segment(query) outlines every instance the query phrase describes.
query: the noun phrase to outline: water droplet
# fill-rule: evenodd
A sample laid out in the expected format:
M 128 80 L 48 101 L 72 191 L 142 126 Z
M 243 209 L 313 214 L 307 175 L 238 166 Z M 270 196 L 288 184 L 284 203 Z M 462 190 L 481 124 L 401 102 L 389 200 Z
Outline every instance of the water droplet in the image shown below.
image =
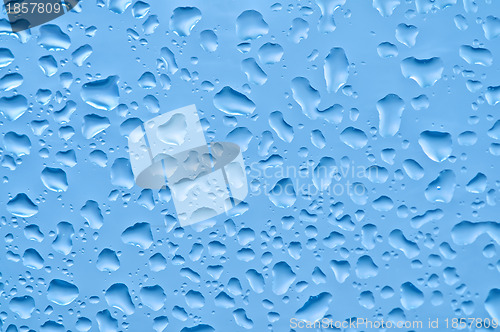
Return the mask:
M 387 17 L 392 15 L 395 9 L 400 5 L 401 1 L 399 0 L 373 0 L 373 6 L 383 17 Z
M 14 60 L 15 59 L 14 56 L 10 50 L 6 48 L 0 48 L 0 68 L 6 67 L 11 64 Z
M 491 66 L 493 62 L 493 56 L 491 52 L 487 49 L 483 48 L 477 48 L 467 45 L 462 45 L 459 49 L 459 54 L 467 63 L 472 64 L 476 64 L 484 66 Z
M 33 312 L 35 308 L 35 303 L 34 299 L 30 296 L 24 296 L 18 297 L 14 297 L 10 300 L 9 305 L 9 309 L 13 312 L 17 314 L 22 319 L 27 319 L 31 317 Z
M 7 203 L 7 211 L 16 216 L 25 218 L 30 217 L 38 213 L 38 206 L 32 202 L 30 198 L 24 193 L 19 193 Z
M 78 297 L 79 293 L 78 287 L 73 284 L 63 280 L 57 279 L 53 279 L 50 283 L 47 292 L 47 296 L 48 300 L 60 305 L 67 305 L 74 301 Z
M 256 107 L 254 103 L 248 97 L 241 93 L 235 90 L 228 86 L 226 86 L 215 95 L 213 99 L 214 106 L 223 112 L 230 115 L 245 115 L 252 114 Z
M 13 121 L 17 119 L 23 115 L 28 109 L 28 103 L 26 97 L 20 95 L 16 95 L 11 97 L 0 97 L 0 111 L 8 120 Z
M 431 58 L 427 59 L 419 59 L 412 57 L 408 57 L 401 62 L 401 69 L 402 73 L 405 78 L 410 78 L 419 84 L 420 87 L 429 87 L 434 85 L 442 76 L 444 69 L 444 63 L 440 58 L 436 57 Z
M 430 202 L 441 202 L 448 203 L 452 200 L 454 193 L 456 185 L 456 177 L 455 173 L 451 170 L 445 170 L 440 172 L 438 177 L 433 181 L 429 184 L 425 191 L 425 195 L 426 199 Z
M 347 128 L 343 130 L 340 136 L 341 141 L 352 148 L 356 150 L 363 148 L 368 142 L 368 139 L 366 135 L 362 130 L 352 127 L 347 127 Z
M 397 40 L 408 47 L 413 47 L 416 43 L 416 39 L 419 33 L 419 31 L 417 27 L 412 25 L 407 25 L 403 23 L 400 23 L 396 28 L 396 33 L 395 35 Z
M 391 43 L 387 42 L 383 42 L 378 45 L 377 50 L 378 55 L 382 58 L 389 58 L 398 56 L 399 52 L 397 46 Z
M 124 243 L 132 245 L 137 246 L 142 249 L 146 249 L 150 247 L 153 243 L 153 238 L 152 236 L 150 224 L 146 222 L 141 222 L 129 227 L 122 233 L 121 238 Z
M 208 52 L 214 52 L 217 50 L 218 46 L 218 38 L 214 31 L 210 30 L 205 30 L 200 33 L 200 40 L 201 40 L 200 44 L 203 49 Z
M 500 19 L 494 16 L 489 15 L 491 16 L 487 16 L 483 23 L 482 27 L 485 35 L 486 39 L 491 40 L 500 36 Z
M 264 64 L 274 64 L 280 62 L 283 56 L 284 52 L 284 51 L 281 45 L 274 43 L 268 43 L 270 42 L 263 44 L 259 49 L 258 54 L 260 62 Z
M 38 44 L 50 51 L 58 51 L 65 50 L 69 48 L 71 43 L 69 36 L 62 31 L 58 25 L 47 24 L 40 27 L 39 32 L 40 30 L 40 35 L 38 40 Z
M 108 288 L 105 293 L 105 298 L 108 305 L 115 308 L 121 310 L 124 314 L 129 315 L 133 314 L 135 311 L 135 307 L 130 296 L 128 287 L 122 283 L 115 283 Z
M 174 9 L 174 10 L 170 20 L 170 29 L 174 31 L 177 35 L 182 37 L 190 35 L 191 31 L 194 27 L 202 18 L 201 12 L 198 8 L 194 7 L 178 7 Z
M 243 40 L 247 40 L 256 39 L 262 36 L 267 34 L 269 30 L 269 25 L 265 22 L 261 13 L 257 11 L 253 10 L 246 10 L 239 15 L 236 20 L 236 32 L 239 38 Z
M 437 162 L 441 162 L 447 159 L 451 155 L 452 151 L 452 139 L 450 134 L 446 132 L 430 131 L 423 131 L 420 135 L 418 142 L 425 154 L 432 160 Z
M 287 208 L 291 206 L 295 203 L 296 199 L 296 194 L 294 186 L 292 180 L 289 178 L 285 178 L 278 181 L 269 193 L 269 198 L 274 205 L 281 208 Z
M 346 84 L 349 76 L 349 63 L 345 53 L 344 49 L 340 48 L 331 48 L 329 55 L 325 58 L 324 69 L 324 73 L 328 92 L 337 92 L 340 88 Z
M 98 109 L 105 110 L 111 110 L 118 106 L 119 102 L 119 92 L 117 84 L 118 80 L 118 76 L 109 76 L 108 78 L 87 83 L 82 86 L 81 94 L 81 98 L 88 104 Z
M 401 285 L 401 303 L 405 309 L 410 310 L 415 309 L 421 306 L 424 302 L 424 295 L 422 291 L 421 291 L 414 285 L 410 282 L 406 282 Z
M 44 185 L 49 189 L 56 192 L 61 192 L 66 191 L 68 187 L 68 183 L 66 173 L 62 169 L 58 168 L 45 167 L 41 174 L 41 179 Z
M 379 132 L 382 137 L 388 137 L 393 136 L 399 131 L 401 122 L 401 118 L 403 113 L 404 107 L 404 101 L 397 95 L 393 94 L 389 94 L 377 102 L 376 107 L 378 111 L 379 115 Z
M 334 297 L 328 292 L 324 292 L 315 296 L 311 296 L 301 308 L 296 311 L 295 315 L 298 320 L 303 320 L 313 322 L 322 319 L 329 310 L 329 306 Z

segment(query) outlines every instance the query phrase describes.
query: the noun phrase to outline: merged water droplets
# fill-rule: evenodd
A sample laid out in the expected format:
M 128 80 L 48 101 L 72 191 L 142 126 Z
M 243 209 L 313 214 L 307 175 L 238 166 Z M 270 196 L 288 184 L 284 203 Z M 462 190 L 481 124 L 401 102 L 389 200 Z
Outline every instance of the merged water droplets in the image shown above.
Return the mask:
M 8 120 L 13 121 L 17 119 L 23 115 L 28 109 L 28 102 L 25 96 L 20 95 L 16 95 L 11 97 L 0 97 L 0 111 Z
M 92 200 L 87 200 L 87 201 L 84 206 L 80 209 L 80 213 L 83 218 L 88 222 L 90 227 L 94 229 L 99 229 L 103 226 L 103 222 L 104 218 L 97 202 Z
M 417 37 L 419 32 L 418 28 L 417 27 L 413 25 L 409 25 L 402 23 L 397 26 L 395 36 L 398 41 L 408 47 L 412 47 L 415 46 Z
M 161 57 L 161 61 L 162 59 L 167 67 L 167 69 L 170 74 L 174 74 L 178 71 L 178 67 L 177 63 L 175 59 L 175 56 L 171 50 L 167 47 L 163 47 L 160 51 Z
M 318 24 L 318 29 L 320 32 L 327 33 L 335 31 L 336 25 L 334 17 L 334 13 L 338 8 L 347 2 L 344 0 L 317 0 L 316 2 L 321 11 L 321 15 Z
M 444 70 L 444 66 L 443 62 L 440 58 L 436 57 L 431 58 L 427 59 L 418 59 L 414 57 L 410 57 L 405 59 L 401 62 L 401 70 L 404 77 L 412 79 L 417 82 L 420 87 L 429 87 L 434 85 L 437 81 L 441 79 Z
M 242 61 L 241 66 L 249 82 L 258 85 L 263 85 L 266 83 L 267 79 L 267 75 L 257 63 L 255 59 L 253 58 L 247 58 Z
M 317 108 L 320 102 L 321 98 L 319 92 L 311 86 L 309 80 L 303 77 L 297 77 L 292 80 L 291 85 L 293 96 L 295 100 L 300 106 L 302 110 L 305 115 L 311 118 L 315 118 L 317 115 Z
M 74 230 L 73 225 L 65 221 L 62 221 L 57 224 L 56 236 L 52 243 L 52 248 L 59 253 L 64 255 L 68 255 L 72 251 L 73 245 Z

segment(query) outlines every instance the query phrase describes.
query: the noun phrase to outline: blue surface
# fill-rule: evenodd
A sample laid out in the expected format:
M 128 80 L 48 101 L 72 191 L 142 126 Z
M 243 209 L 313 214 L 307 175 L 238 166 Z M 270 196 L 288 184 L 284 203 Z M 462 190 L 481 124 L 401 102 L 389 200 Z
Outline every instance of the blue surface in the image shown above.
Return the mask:
M 15 35 L 4 32 L 0 36 L 0 143 L 2 183 L 0 193 L 2 252 L 0 259 L 0 317 L 3 331 L 291 331 L 290 319 L 316 320 L 326 317 L 339 322 L 356 316 L 370 320 L 423 321 L 439 319 L 443 331 L 445 318 L 500 318 L 500 281 L 498 200 L 500 144 L 500 61 L 500 4 L 497 0 L 375 1 L 325 0 L 274 4 L 269 2 L 215 1 L 132 3 L 125 1 L 82 1 L 73 11 L 41 27 Z M 209 142 L 230 141 L 240 145 L 247 168 L 249 195 L 239 207 L 206 223 L 180 228 L 169 192 L 147 191 L 135 186 L 128 161 L 127 134 L 142 121 L 189 104 L 196 104 Z M 293 191 L 278 190 L 291 183 Z M 346 331 L 367 331 L 372 329 L 360 327 Z

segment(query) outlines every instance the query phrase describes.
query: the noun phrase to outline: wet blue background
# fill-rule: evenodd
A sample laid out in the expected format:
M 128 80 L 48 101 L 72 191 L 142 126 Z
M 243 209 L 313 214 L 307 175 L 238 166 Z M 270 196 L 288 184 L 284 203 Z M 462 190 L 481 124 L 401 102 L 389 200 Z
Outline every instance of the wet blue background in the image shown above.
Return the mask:
M 473 244 L 463 245 L 451 237 L 453 227 L 464 220 L 497 222 L 498 152 L 497 140 L 486 133 L 498 119 L 498 105 L 484 101 L 487 87 L 500 85 L 499 70 L 500 38 L 486 39 L 482 23 L 489 15 L 500 16 L 500 2 L 477 0 L 477 8 L 465 8 L 462 1 L 442 9 L 439 1 L 429 13 L 416 12 L 415 1 L 402 1 L 388 18 L 381 16 L 371 1 L 347 1 L 334 12 L 336 30 L 325 34 L 317 30 L 321 10 L 315 2 L 286 3 L 221 1 L 201 2 L 152 2 L 145 18 L 134 18 L 129 5 L 121 15 L 94 1 L 82 1 L 78 9 L 51 22 L 70 37 L 71 43 L 67 50 L 51 51 L 39 45 L 39 28 L 32 29 L 25 43 L 5 32 L 0 37 L 0 47 L 9 49 L 16 59 L 0 71 L 0 76 L 16 72 L 24 77 L 21 85 L 10 91 L 0 91 L 0 97 L 24 95 L 30 108 L 14 122 L 1 116 L 0 136 L 12 131 L 30 137 L 30 155 L 18 156 L 3 145 L 2 157 L 11 156 L 18 161 L 15 169 L 1 167 L 2 181 L 0 196 L 2 248 L 0 309 L 3 331 L 11 324 L 37 331 L 60 331 L 41 326 L 50 320 L 64 326 L 59 329 L 75 331 L 79 316 L 92 320 L 92 331 L 99 331 L 96 314 L 107 309 L 116 321 L 100 331 L 153 331 L 153 318 L 168 316 L 167 332 L 207 324 L 193 331 L 290 330 L 289 322 L 311 297 L 325 292 L 332 295 L 327 305 L 307 306 L 305 317 L 323 316 L 322 308 L 334 321 L 355 317 L 417 320 L 499 316 L 498 300 L 499 277 L 498 236 L 481 235 Z M 129 118 L 151 119 L 156 115 L 148 111 L 142 98 L 151 94 L 159 101 L 160 113 L 195 103 L 205 123 L 208 141 L 234 141 L 242 146 L 251 191 L 243 206 L 232 215 L 216 217 L 209 228 L 165 226 L 165 215 L 176 217 L 172 202 L 162 200 L 154 191 L 155 205 L 152 211 L 140 205 L 140 187 L 122 188 L 112 184 L 110 173 L 116 158 L 128 158 L 127 139 L 120 125 Z M 346 195 L 305 195 L 296 188 L 296 202 L 285 209 L 272 203 L 267 194 L 282 176 L 264 176 L 251 171 L 272 154 L 280 155 L 282 166 L 297 170 L 311 164 L 312 168 L 324 157 L 361 169 L 376 165 L 387 168 L 388 178 L 383 184 L 349 174 L 333 181 L 345 187 L 347 182 L 362 182 L 367 188 L 367 204 L 358 205 Z M 320 111 L 339 103 L 344 109 L 340 124 L 307 117 L 294 98 L 290 82 L 297 77 L 305 77 L 321 97 Z M 98 110 L 81 99 L 82 84 L 118 75 L 119 101 L 128 109 Z M 410 57 L 421 59 L 439 57 L 444 63 L 442 76 L 433 86 L 424 88 L 401 74 L 401 60 Z M 381 138 L 376 102 L 392 92 L 406 103 L 397 135 Z M 343 48 L 349 63 L 347 83 L 337 92 L 327 93 L 323 67 L 325 58 L 333 47 Z M 214 106 L 214 97 L 225 85 L 247 96 L 256 105 L 253 114 L 230 116 Z M 441 163 L 431 160 L 418 143 L 419 135 L 426 130 L 450 133 L 453 153 Z M 243 41 L 236 33 L 237 17 L 246 10 L 258 11 L 268 25 L 268 32 L 259 38 Z M 453 199 L 448 203 L 427 200 L 424 191 L 447 168 L 455 173 Z M 185 6 L 197 7 L 202 15 L 187 36 L 180 36 L 169 26 L 175 8 Z M 79 296 L 69 305 L 57 305 L 47 299 L 48 286 L 52 279 L 61 279 L 78 286 Z M 154 242 L 147 250 L 123 242 L 122 231 L 139 222 L 149 222 Z M 115 283 L 126 284 L 136 312 L 128 315 L 106 303 L 106 290 Z M 25 219 L 6 210 L 8 201 L 23 192 L 38 206 L 39 213 Z M 69 255 L 57 252 L 52 245 L 59 222 L 70 222 L 75 230 Z M 49 190 L 41 180 L 41 173 L 46 166 L 64 170 L 69 187 L 60 193 Z M 167 296 L 164 306 L 156 312 L 141 304 L 141 287 L 160 285 Z M 469 64 L 458 53 L 461 45 L 486 48 L 492 53 L 492 66 Z M 419 247 L 419 255 L 410 259 L 389 243 L 389 233 L 398 229 Z M 87 226 L 79 211 L 89 199 L 97 202 L 105 220 L 98 231 Z M 109 127 L 88 140 L 82 133 L 83 118 L 90 113 L 109 118 Z M 285 262 L 296 276 L 286 294 L 273 293 L 273 282 L 278 285 L 284 281 L 271 273 L 278 262 Z M 294 132 L 291 143 L 280 139 L 268 121 L 271 113 L 279 110 Z M 264 85 L 249 83 L 240 62 L 254 57 L 268 78 Z M 120 268 L 112 273 L 96 269 L 97 256 L 106 247 L 119 254 Z M 284 49 L 281 62 L 266 65 L 259 60 L 259 47 L 268 42 L 279 44 Z M 31 317 L 24 320 L 10 309 L 11 299 L 31 295 L 36 305 Z M 350 126 L 362 130 L 368 143 L 357 151 L 342 142 L 341 132 Z M 415 46 L 409 48 L 395 38 L 396 27 L 402 23 L 414 25 L 418 30 Z M 375 275 L 364 280 L 357 275 L 357 259 L 367 254 L 378 267 Z M 442 218 L 414 229 L 410 218 L 434 209 L 442 209 Z M 44 267 L 38 270 L 24 267 L 22 256 L 31 247 L 44 258 Z M 295 44 L 288 34 L 295 18 L 306 21 L 308 37 Z M 424 177 L 414 182 L 402 168 L 405 159 L 415 159 L 424 169 Z M 179 70 L 172 75 L 159 60 L 163 46 L 173 51 Z M 362 243 L 361 230 L 366 223 L 376 225 L 378 237 L 372 249 Z M 213 30 L 219 41 L 215 52 L 206 52 L 200 45 L 203 30 Z M 39 66 L 40 56 L 52 55 L 58 64 L 57 73 L 47 78 Z M 58 123 L 53 115 L 71 99 L 77 105 L 67 124 Z M 89 44 L 93 52 L 80 68 L 74 64 L 71 54 L 83 44 Z M 330 260 L 347 261 L 349 276 L 342 284 L 337 281 Z M 487 177 L 486 188 L 475 194 L 465 187 L 479 171 Z M 396 45 L 399 55 L 384 59 L 377 54 L 377 46 L 384 41 Z M 77 162 L 72 168 L 56 160 L 57 151 L 75 150 Z M 40 243 L 26 239 L 23 229 L 35 223 L 45 235 Z M 205 300 L 202 308 L 190 308 L 185 295 L 190 289 L 201 293 Z M 166 258 L 166 268 L 159 272 L 151 271 L 147 260 L 158 252 Z M 156 75 L 157 87 L 144 90 L 137 81 L 146 70 Z M 247 270 L 255 269 L 264 279 L 263 292 L 250 285 Z M 97 148 L 107 153 L 108 162 L 104 168 L 94 164 L 89 154 Z M 476 133 L 478 142 L 471 146 L 460 145 L 458 137 L 464 130 Z M 341 233 L 346 241 L 331 249 L 323 240 L 333 231 Z M 45 118 L 50 124 L 41 136 L 36 136 L 28 124 Z M 388 212 L 375 209 L 372 202 L 382 195 L 394 202 Z M 271 150 L 260 154 L 258 146 L 265 130 L 272 133 Z M 429 100 L 429 108 L 415 111 L 410 101 L 423 93 Z M 215 298 L 222 290 L 235 300 L 229 308 L 218 307 Z M 147 36 L 142 26 L 150 15 L 157 15 L 159 26 Z M 311 143 L 311 131 L 320 129 L 327 145 L 321 149 Z M 50 102 L 42 106 L 35 98 L 38 88 L 52 91 Z M 76 135 L 66 141 L 57 136 L 60 126 L 73 126 Z M 240 280 L 243 294 L 234 296 L 227 287 L 231 277 Z M 359 303 L 360 293 L 370 291 L 374 297 L 370 310 Z M 204 247 L 201 259 L 193 261 L 188 254 L 196 243 Z M 354 229 L 342 229 L 334 216 L 352 218 Z M 445 257 L 438 247 L 446 241 L 456 252 L 456 257 Z M 409 282 L 420 291 L 406 299 L 401 286 Z M 68 90 L 61 85 L 60 74 L 70 72 L 74 80 Z M 187 267 L 201 275 L 196 283 L 179 272 Z M 468 79 L 480 81 L 483 88 L 471 93 L 465 86 Z M 394 149 L 394 163 L 388 163 L 380 156 L 383 149 Z M 206 272 L 209 265 L 220 265 L 223 270 L 219 279 Z M 290 176 L 293 183 L 312 183 L 312 175 Z M 171 80 L 171 89 L 162 89 L 158 75 L 167 74 Z M 463 14 L 469 27 L 460 31 L 453 18 Z M 253 231 L 249 244 L 236 234 L 246 227 Z M 388 298 L 381 297 L 381 289 L 389 285 L 395 294 Z M 253 259 L 242 261 L 242 248 L 253 250 Z M 292 257 L 289 248 L 301 243 L 300 256 Z M 457 280 L 448 279 L 447 268 L 456 268 Z M 336 216 L 330 205 L 340 202 L 344 206 Z M 173 307 L 182 307 L 187 315 L 180 320 Z M 95 37 L 85 35 L 90 26 L 96 27 Z M 406 301 L 420 303 L 416 309 L 405 307 Z M 290 228 L 285 226 L 282 217 L 295 220 Z M 242 43 L 249 42 L 249 53 L 241 53 Z M 108 199 L 113 190 L 118 190 L 117 200 Z M 235 231 L 228 230 L 229 217 L 235 225 Z M 316 279 L 315 267 L 325 276 Z M 241 322 L 241 308 L 248 319 Z M 229 135 L 236 127 L 247 128 Z

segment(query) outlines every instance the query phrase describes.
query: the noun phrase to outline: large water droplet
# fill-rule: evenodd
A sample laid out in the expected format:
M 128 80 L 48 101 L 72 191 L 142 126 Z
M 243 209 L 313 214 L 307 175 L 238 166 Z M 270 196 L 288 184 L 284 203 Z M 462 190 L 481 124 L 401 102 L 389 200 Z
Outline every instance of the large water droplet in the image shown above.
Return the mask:
M 401 69 L 402 73 L 405 78 L 410 78 L 417 82 L 420 87 L 429 87 L 434 85 L 442 76 L 444 69 L 444 63 L 440 58 L 436 57 L 431 58 L 427 59 L 418 59 L 414 57 L 408 57 L 401 62 Z
M 237 18 L 236 23 L 236 32 L 240 39 L 244 40 L 248 40 L 255 39 L 264 35 L 268 33 L 269 28 L 267 23 L 265 22 L 261 13 L 257 11 L 253 10 L 246 10 L 240 14 Z
M 117 83 L 119 78 L 116 76 L 109 76 L 108 78 L 87 83 L 82 86 L 81 95 L 82 99 L 88 104 L 98 109 L 105 110 L 111 110 L 118 106 L 119 102 L 119 91 Z
M 446 132 L 430 131 L 425 131 L 420 134 L 418 142 L 425 154 L 431 159 L 437 162 L 441 162 L 447 159 L 451 155 L 452 151 L 452 139 L 450 134 Z
M 47 292 L 47 296 L 48 300 L 60 305 L 67 305 L 74 301 L 78 297 L 79 293 L 78 287 L 73 284 L 63 280 L 57 279 L 53 279 L 50 283 Z
M 247 115 L 253 113 L 256 107 L 254 103 L 247 97 L 243 94 L 235 90 L 228 86 L 226 86 L 214 96 L 213 100 L 214 106 L 223 112 L 230 115 Z
M 291 206 L 295 203 L 296 199 L 296 194 L 294 186 L 292 180 L 289 178 L 285 178 L 278 181 L 269 193 L 269 198 L 274 205 L 281 208 L 287 208 Z
M 7 211 L 16 216 L 27 218 L 32 216 L 38 213 L 38 206 L 32 202 L 30 198 L 24 193 L 19 193 L 7 203 Z
M 349 63 L 343 48 L 331 48 L 329 55 L 325 58 L 324 69 L 324 73 L 328 92 L 337 92 L 342 86 L 346 84 L 349 74 Z
M 393 94 L 389 94 L 383 98 L 378 101 L 376 105 L 379 115 L 379 132 L 382 137 L 394 136 L 399 130 L 401 122 L 401 117 L 403 113 L 404 107 L 404 101 L 397 95 Z
M 182 37 L 190 35 L 191 31 L 194 27 L 202 18 L 201 12 L 198 8 L 194 7 L 177 7 L 173 12 L 170 21 L 170 29 L 174 31 L 177 35 Z

